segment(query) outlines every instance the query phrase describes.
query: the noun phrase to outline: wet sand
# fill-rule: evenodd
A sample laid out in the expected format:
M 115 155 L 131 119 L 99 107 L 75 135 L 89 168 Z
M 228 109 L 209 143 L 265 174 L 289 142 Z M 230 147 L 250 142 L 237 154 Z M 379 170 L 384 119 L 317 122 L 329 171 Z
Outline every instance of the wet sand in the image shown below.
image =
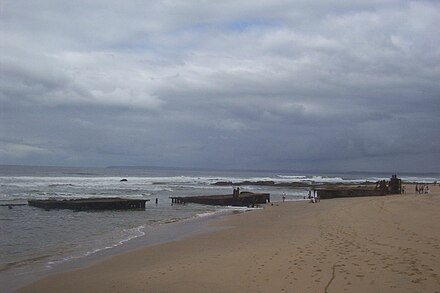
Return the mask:
M 413 187 L 407 186 L 407 194 L 381 197 L 348 198 L 324 200 L 319 203 L 297 202 L 278 203 L 261 210 L 230 216 L 212 224 L 227 227 L 225 230 L 193 236 L 183 240 L 148 247 L 113 257 L 101 263 L 84 269 L 52 276 L 21 289 L 17 292 L 397 292 L 440 292 L 440 188 L 431 186 L 431 194 L 415 195 Z

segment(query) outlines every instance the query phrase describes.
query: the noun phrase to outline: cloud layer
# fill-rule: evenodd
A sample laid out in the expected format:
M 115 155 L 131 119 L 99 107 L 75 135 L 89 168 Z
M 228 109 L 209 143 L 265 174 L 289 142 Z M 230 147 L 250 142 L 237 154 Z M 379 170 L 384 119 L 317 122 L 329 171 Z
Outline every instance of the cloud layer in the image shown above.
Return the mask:
M 440 65 L 440 5 L 435 1 L 310 1 L 179 1 L 26 1 L 2 1 L 0 24 L 0 162 L 9 164 L 106 165 L 155 165 L 191 167 L 340 170 L 439 171 L 440 155 Z

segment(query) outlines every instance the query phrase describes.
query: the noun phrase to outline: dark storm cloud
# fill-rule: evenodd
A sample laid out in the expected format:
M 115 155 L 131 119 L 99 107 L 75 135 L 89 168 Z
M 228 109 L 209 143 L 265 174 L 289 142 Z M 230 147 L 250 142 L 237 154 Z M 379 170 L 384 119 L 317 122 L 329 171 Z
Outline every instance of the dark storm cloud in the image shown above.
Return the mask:
M 216 3 L 192 1 L 44 1 L 1 3 L 0 156 L 1 163 L 23 163 L 85 165 L 164 165 L 231 168 L 281 168 L 298 169 L 439 171 L 440 155 L 439 111 L 440 107 L 440 52 L 439 45 L 440 5 L 433 1 L 274 1 L 223 1 Z

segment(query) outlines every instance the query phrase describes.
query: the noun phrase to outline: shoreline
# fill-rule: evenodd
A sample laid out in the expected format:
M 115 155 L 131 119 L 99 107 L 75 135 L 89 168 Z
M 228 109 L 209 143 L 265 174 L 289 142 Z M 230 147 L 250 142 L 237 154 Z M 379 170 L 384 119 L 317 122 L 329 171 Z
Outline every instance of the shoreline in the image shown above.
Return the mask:
M 146 227 L 144 231 L 144 235 L 125 241 L 121 244 L 112 247 L 104 248 L 86 255 L 73 257 L 66 260 L 60 260 L 51 264 L 47 263 L 36 264 L 29 267 L 24 267 L 24 271 L 19 267 L 3 272 L 0 279 L 2 284 L 2 292 L 13 292 L 21 287 L 29 285 L 49 277 L 62 273 L 66 273 L 90 267 L 105 261 L 115 256 L 121 255 L 149 247 L 175 241 L 181 240 L 198 234 L 212 232 L 223 228 L 211 226 L 210 223 L 234 214 L 247 212 L 253 209 L 226 209 L 210 212 L 205 215 L 196 215 L 192 217 L 166 223 L 159 223 L 156 225 Z
M 210 226 L 221 230 L 213 230 L 174 241 L 142 248 L 114 256 L 91 266 L 70 272 L 53 275 L 24 287 L 15 292 L 57 292 L 62 288 L 62 292 L 140 292 L 144 291 L 163 292 L 274 292 L 376 292 L 440 292 L 440 263 L 440 232 L 436 224 L 440 217 L 440 187 L 431 187 L 431 193 L 426 195 L 414 195 L 413 188 L 407 185 L 407 193 L 402 195 L 324 200 L 317 204 L 302 202 L 277 203 L 257 212 L 226 216 L 219 221 L 210 221 Z

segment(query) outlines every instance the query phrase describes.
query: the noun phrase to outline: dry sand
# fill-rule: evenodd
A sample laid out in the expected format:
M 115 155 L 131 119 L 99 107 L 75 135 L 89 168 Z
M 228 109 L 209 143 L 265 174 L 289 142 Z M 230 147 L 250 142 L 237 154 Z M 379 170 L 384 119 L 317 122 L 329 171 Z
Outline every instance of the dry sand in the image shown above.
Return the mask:
M 324 200 L 317 204 L 302 202 L 289 202 L 268 206 L 263 210 L 230 216 L 214 224 L 230 227 L 224 230 L 191 237 L 183 240 L 145 248 L 125 254 L 116 256 L 97 265 L 76 271 L 52 276 L 19 290 L 21 292 L 267 292 L 440 292 L 440 189 L 433 186 L 429 195 L 414 195 L 414 187 L 407 187 L 409 193 L 399 196 L 352 198 Z

